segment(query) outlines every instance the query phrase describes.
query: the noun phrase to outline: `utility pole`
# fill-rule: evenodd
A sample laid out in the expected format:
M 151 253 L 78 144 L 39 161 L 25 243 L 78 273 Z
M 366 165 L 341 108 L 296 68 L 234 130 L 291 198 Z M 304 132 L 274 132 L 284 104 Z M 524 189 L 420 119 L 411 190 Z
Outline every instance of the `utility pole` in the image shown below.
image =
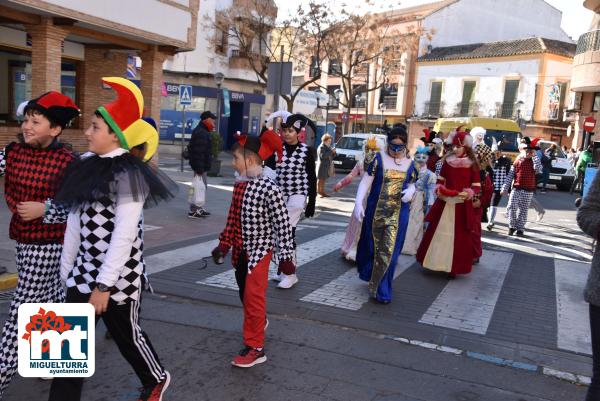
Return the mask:
M 369 133 L 368 124 L 369 104 L 369 92 L 370 72 L 370 64 L 365 62 L 367 71 L 366 84 L 366 89 L 365 96 L 366 100 L 365 109 L 365 133 Z

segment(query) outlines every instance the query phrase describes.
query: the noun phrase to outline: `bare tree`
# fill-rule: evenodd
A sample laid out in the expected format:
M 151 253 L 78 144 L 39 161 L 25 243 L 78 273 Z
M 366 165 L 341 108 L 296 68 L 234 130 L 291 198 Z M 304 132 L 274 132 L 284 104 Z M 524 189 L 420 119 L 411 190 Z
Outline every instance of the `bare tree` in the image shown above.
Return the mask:
M 256 73 L 258 83 L 266 85 L 268 78 L 268 65 L 272 62 L 292 62 L 297 70 L 304 68 L 305 58 L 305 51 L 316 56 L 313 60 L 312 67 L 315 73 L 310 79 L 293 88 L 291 94 L 281 96 L 286 101 L 288 110 L 292 111 L 294 102 L 299 93 L 307 87 L 321 78 L 322 53 L 323 35 L 328 17 L 323 6 L 316 4 L 312 4 L 306 7 L 299 6 L 295 15 L 288 18 L 276 24 L 277 10 L 273 0 L 238 0 L 230 7 L 218 12 L 212 28 L 216 31 L 211 41 L 217 50 L 227 54 L 226 48 L 229 47 L 231 56 L 243 59 L 248 67 Z

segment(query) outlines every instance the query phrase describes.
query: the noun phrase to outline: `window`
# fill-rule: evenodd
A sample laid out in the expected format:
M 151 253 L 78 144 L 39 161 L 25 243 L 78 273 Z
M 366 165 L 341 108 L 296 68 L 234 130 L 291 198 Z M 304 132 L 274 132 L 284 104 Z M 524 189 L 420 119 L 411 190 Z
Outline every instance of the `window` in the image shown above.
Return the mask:
M 380 97 L 379 104 L 384 104 L 387 111 L 388 110 L 396 110 L 397 105 L 398 89 L 398 83 L 391 83 L 388 77 L 385 82 L 382 86 L 380 92 Z
M 476 81 L 464 81 L 463 86 L 463 92 L 460 110 L 460 116 L 470 116 L 473 112 L 473 98 L 476 85 Z
M 311 56 L 311 59 L 309 73 L 309 77 L 312 78 L 318 77 L 320 74 L 319 62 L 318 57 L 314 56 Z
M 340 63 L 336 60 L 330 60 L 328 70 L 328 74 L 331 75 L 336 76 L 340 76 L 342 72 L 342 68 Z
M 442 82 L 431 82 L 431 88 L 429 106 L 429 110 L 428 115 L 439 115 L 440 113 L 441 98 L 442 88 Z
M 501 118 L 512 118 L 514 113 L 514 108 L 517 97 L 518 89 L 520 80 L 507 80 L 505 83 L 504 96 L 502 105 L 502 109 L 500 114 Z
M 594 101 L 592 111 L 594 112 L 598 112 L 600 109 L 600 92 L 598 92 L 594 94 Z
M 335 96 L 335 91 L 341 88 L 340 87 L 339 85 L 328 85 L 327 88 L 327 92 L 330 96 L 330 106 L 335 108 L 339 107 L 339 103 Z M 343 102 L 343 94 L 340 94 L 340 98 Z
M 226 54 L 228 46 L 228 33 L 229 27 L 223 24 L 219 24 L 216 31 L 215 44 L 215 51 L 220 54 Z

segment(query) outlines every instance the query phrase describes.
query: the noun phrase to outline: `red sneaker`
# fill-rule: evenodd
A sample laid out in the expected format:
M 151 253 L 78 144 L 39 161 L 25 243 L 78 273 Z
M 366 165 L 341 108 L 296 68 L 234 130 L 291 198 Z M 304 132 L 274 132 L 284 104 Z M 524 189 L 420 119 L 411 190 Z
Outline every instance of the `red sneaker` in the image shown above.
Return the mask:
M 235 366 L 243 368 L 248 368 L 258 364 L 266 362 L 267 358 L 263 350 L 258 351 L 260 350 L 247 346 L 242 350 L 240 351 L 239 355 L 234 358 L 231 363 Z
M 153 387 L 144 388 L 141 393 L 139 397 L 138 401 L 162 401 L 162 397 L 165 391 L 170 383 L 170 376 L 169 372 L 165 372 L 166 374 L 165 379 L 161 382 L 157 384 Z

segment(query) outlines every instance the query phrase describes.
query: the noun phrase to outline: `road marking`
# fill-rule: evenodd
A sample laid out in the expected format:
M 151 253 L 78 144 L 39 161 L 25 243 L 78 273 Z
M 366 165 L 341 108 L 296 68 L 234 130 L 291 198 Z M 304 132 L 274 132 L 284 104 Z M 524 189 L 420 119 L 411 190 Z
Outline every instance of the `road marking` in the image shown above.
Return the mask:
M 353 268 L 337 278 L 302 298 L 301 301 L 315 303 L 350 310 L 357 310 L 361 309 L 364 303 L 368 302 L 369 296 L 366 282 L 359 279 L 357 269 Z M 394 274 L 394 279 L 396 278 L 415 263 L 415 256 L 400 255 L 396 267 Z
M 145 261 L 147 274 L 154 274 L 169 269 L 199 260 L 203 258 L 211 256 L 211 252 L 219 243 L 218 239 L 213 240 L 180 248 L 159 253 L 144 257 Z
M 146 232 L 162 229 L 164 227 L 159 226 L 155 226 L 146 224 L 145 223 L 143 228 L 145 233 Z
M 339 249 L 345 236 L 345 232 L 334 232 L 299 245 L 297 249 L 297 268 L 309 262 Z M 195 283 L 216 287 L 237 290 L 238 288 L 235 278 L 234 269 L 230 269 L 222 273 L 216 274 Z M 277 269 L 276 263 L 271 263 L 269 270 L 269 277 L 275 276 Z M 301 272 L 298 276 L 302 279 Z
M 545 256 L 557 259 L 572 261 L 582 261 L 582 259 L 591 260 L 592 256 L 588 254 L 564 248 L 556 247 L 530 241 L 525 241 L 536 245 L 534 246 L 527 246 L 520 243 L 521 238 L 518 240 L 501 240 L 482 236 L 482 242 L 500 247 L 519 251 L 537 256 Z M 578 256 L 565 255 L 561 253 L 555 252 L 558 250 L 574 253 Z
M 585 286 L 588 274 L 590 269 L 589 264 L 565 261 L 561 260 L 555 260 L 556 303 L 557 303 L 558 348 L 562 349 L 591 355 L 591 338 L 588 306 L 583 297 L 583 290 Z
M 480 263 L 474 267 L 471 273 L 463 276 L 459 275 L 456 279 L 449 282 L 421 318 L 419 322 L 478 334 L 485 335 L 487 330 L 506 275 L 512 259 L 513 253 L 490 251 L 484 251 Z

